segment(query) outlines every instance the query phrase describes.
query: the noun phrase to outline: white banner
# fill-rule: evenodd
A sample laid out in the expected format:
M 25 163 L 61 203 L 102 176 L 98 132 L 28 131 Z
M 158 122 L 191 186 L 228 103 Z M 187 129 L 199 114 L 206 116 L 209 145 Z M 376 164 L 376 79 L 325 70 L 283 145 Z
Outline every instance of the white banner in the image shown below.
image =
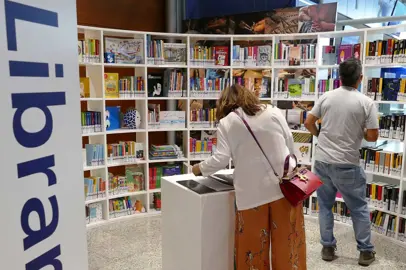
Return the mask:
M 0 269 L 9 270 L 24 270 L 53 269 L 80 270 L 87 269 L 87 255 L 81 148 L 79 79 L 77 57 L 76 0 L 22 0 L 16 1 L 0 0 L 0 175 L 0 205 L 2 210 L 0 217 Z

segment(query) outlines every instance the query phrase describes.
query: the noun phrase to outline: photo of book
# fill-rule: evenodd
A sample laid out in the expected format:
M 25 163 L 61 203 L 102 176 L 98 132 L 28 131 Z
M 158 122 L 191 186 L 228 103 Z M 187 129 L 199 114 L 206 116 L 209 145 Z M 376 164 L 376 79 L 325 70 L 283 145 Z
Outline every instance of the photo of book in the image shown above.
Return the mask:
M 160 74 L 148 74 L 147 80 L 148 90 L 148 97 L 162 97 L 164 93 L 163 88 L 163 76 Z
M 228 66 L 229 64 L 229 47 L 227 46 L 216 46 L 215 49 L 215 65 L 224 66 Z
M 185 64 L 186 62 L 186 44 L 184 43 L 164 43 L 163 47 L 165 63 L 168 64 Z
M 108 98 L 119 98 L 119 74 L 117 73 L 104 73 L 104 87 L 105 97 Z
M 297 46 L 294 46 L 290 47 L 289 64 L 291 66 L 300 66 L 301 54 L 301 47 Z
M 81 77 L 80 80 L 80 97 L 83 98 L 89 98 L 90 96 L 90 79 L 87 77 Z
M 340 45 L 338 49 L 338 64 L 339 64 L 352 57 L 353 55 L 353 45 Z

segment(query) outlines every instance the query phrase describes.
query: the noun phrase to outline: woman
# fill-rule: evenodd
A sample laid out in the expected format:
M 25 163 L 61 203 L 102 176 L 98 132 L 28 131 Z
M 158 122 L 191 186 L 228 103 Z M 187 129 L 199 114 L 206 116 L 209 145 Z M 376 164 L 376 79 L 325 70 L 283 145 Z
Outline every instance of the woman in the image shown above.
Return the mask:
M 255 269 L 260 270 L 271 269 L 276 270 L 306 270 L 306 250 L 303 213 L 302 206 L 293 207 L 284 197 L 279 187 L 279 180 L 275 175 L 271 167 L 242 121 L 233 111 L 236 111 L 247 121 L 275 169 L 278 175 L 282 175 L 285 161 L 289 153 L 293 153 L 293 138 L 286 121 L 279 109 L 261 104 L 259 99 L 250 91 L 239 85 L 233 85 L 222 92 L 217 104 L 217 119 L 221 119 L 219 123 L 217 134 L 217 151 L 212 157 L 201 163 L 194 166 L 192 171 L 196 175 L 210 175 L 227 166 L 230 158 L 235 162 L 234 181 L 237 208 L 236 219 L 235 242 L 235 270 Z M 295 165 L 294 161 L 290 159 L 291 170 Z

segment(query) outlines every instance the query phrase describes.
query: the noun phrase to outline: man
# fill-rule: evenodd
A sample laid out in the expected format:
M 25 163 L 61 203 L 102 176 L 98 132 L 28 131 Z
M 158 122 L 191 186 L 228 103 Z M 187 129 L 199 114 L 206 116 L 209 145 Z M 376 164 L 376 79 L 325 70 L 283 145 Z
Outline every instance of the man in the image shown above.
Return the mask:
M 357 91 L 362 79 L 362 67 L 359 60 L 352 58 L 340 64 L 339 71 L 342 87 L 326 93 L 319 100 L 306 119 L 305 126 L 314 136 L 318 136 L 318 143 L 315 158 L 315 166 L 314 171 L 325 184 L 317 190 L 317 195 L 320 209 L 319 216 L 322 250 L 322 260 L 331 261 L 335 258 L 336 240 L 333 233 L 334 221 L 332 210 L 335 200 L 337 191 L 341 193 L 350 212 L 356 237 L 358 250 L 360 251 L 359 264 L 363 266 L 369 266 L 375 259 L 374 247 L 371 242 L 370 214 L 366 198 L 366 176 L 359 164 L 359 151 L 363 137 L 366 141 L 373 142 L 378 139 L 378 114 L 376 106 L 370 98 Z M 317 130 L 316 123 L 321 118 L 321 130 Z

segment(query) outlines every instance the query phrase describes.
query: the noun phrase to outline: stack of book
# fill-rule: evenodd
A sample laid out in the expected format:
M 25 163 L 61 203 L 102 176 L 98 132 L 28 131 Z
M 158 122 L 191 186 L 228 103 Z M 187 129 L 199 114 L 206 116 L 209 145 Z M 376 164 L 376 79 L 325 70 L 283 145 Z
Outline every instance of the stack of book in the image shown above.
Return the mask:
M 341 85 L 341 81 L 338 79 L 331 78 L 327 80 L 319 80 L 319 83 L 318 88 L 319 86 L 318 92 L 319 96 L 320 96 L 327 92 L 331 91 L 340 87 Z
M 165 176 L 170 176 L 183 174 L 182 173 L 181 165 L 175 164 L 173 165 L 155 166 L 149 168 L 149 188 L 150 190 L 157 189 L 161 188 L 162 177 Z
M 85 199 L 86 201 L 100 198 L 104 198 L 106 195 L 106 181 L 101 178 L 101 177 L 92 176 L 90 177 L 84 178 L 84 185 Z
M 190 113 L 190 126 L 193 128 L 212 128 L 216 126 L 216 108 L 204 108 L 206 109 L 195 110 L 191 110 Z
M 83 40 L 79 40 L 78 43 L 78 57 L 79 63 L 99 63 L 101 62 L 100 53 L 100 40 L 96 39 L 87 39 Z
M 84 111 L 86 112 L 81 112 L 81 116 L 82 134 L 85 134 L 97 132 L 102 132 L 102 125 L 101 121 L 102 115 L 101 117 L 101 112 L 93 111 Z
M 162 65 L 163 64 L 167 64 L 186 65 L 186 43 L 167 43 L 162 40 L 158 40 L 152 39 L 151 35 L 147 35 L 147 63 L 150 64 Z
M 119 97 L 122 98 L 130 98 L 141 97 L 145 97 L 144 81 L 142 76 L 125 76 L 120 79 L 118 83 L 119 85 Z
M 396 212 L 398 206 L 399 200 L 399 186 L 390 185 L 385 183 L 376 182 L 372 182 L 367 184 L 366 191 L 367 200 L 370 205 L 376 208 L 392 212 Z M 403 194 L 404 196 L 406 194 L 404 191 Z
M 368 172 L 372 172 L 391 176 L 400 177 L 401 173 L 401 169 L 403 157 L 403 153 L 385 152 L 381 149 L 377 148 L 369 148 L 365 147 L 360 149 L 360 166 Z
M 275 45 L 274 52 L 274 61 L 275 65 L 282 66 L 301 66 L 305 67 L 311 65 L 316 65 L 316 50 L 317 44 L 301 44 L 297 45 L 285 44 L 281 42 Z
M 406 115 L 394 114 L 390 114 L 392 115 L 379 115 L 379 138 L 395 139 L 403 141 L 404 140 L 406 120 Z
M 233 59 L 232 65 L 238 67 L 244 67 L 267 66 L 271 66 L 272 45 L 252 46 L 243 47 L 239 45 L 233 45 Z
M 393 238 L 395 237 L 396 227 L 396 216 L 383 212 L 379 211 L 375 211 L 371 213 L 372 232 L 373 231 L 374 231 L 380 234 Z
M 406 63 L 406 40 L 389 39 L 387 40 L 378 40 L 370 42 L 367 42 L 366 47 L 366 60 L 365 58 L 367 64 L 379 64 L 402 63 Z
M 276 88 L 273 96 L 277 99 L 315 99 L 315 77 L 307 78 L 288 78 L 291 76 L 286 76 L 278 79 L 278 84 Z
M 379 101 L 405 101 L 406 99 L 405 91 L 406 85 L 406 78 L 365 78 L 364 87 L 364 93 L 368 96 L 374 100 Z
M 215 66 L 213 65 L 222 66 L 229 66 L 229 46 L 213 46 L 211 47 L 196 45 L 190 48 L 190 63 L 195 66 Z
M 184 158 L 183 152 L 182 151 L 179 146 L 175 145 L 151 145 L 149 153 L 149 156 L 150 160 L 177 159 Z
M 104 159 L 104 145 L 102 144 L 86 144 L 84 150 L 86 163 L 85 165 L 90 167 L 91 166 L 98 166 L 103 165 L 105 164 Z
M 138 143 L 134 141 L 124 141 L 114 144 L 107 144 L 108 154 L 108 165 L 116 165 L 136 162 L 144 159 L 144 147 L 143 143 Z
M 215 152 L 217 141 L 217 139 L 215 138 L 204 140 L 199 140 L 192 138 L 190 138 L 190 157 L 193 158 L 200 158 L 204 159 L 209 157 Z
M 336 46 L 323 46 L 322 51 L 322 64 L 325 65 L 334 65 L 339 64 L 343 62 L 348 59 L 353 57 L 357 59 L 360 59 L 361 49 L 361 44 L 347 44 L 345 45 L 341 45 L 336 48 Z

